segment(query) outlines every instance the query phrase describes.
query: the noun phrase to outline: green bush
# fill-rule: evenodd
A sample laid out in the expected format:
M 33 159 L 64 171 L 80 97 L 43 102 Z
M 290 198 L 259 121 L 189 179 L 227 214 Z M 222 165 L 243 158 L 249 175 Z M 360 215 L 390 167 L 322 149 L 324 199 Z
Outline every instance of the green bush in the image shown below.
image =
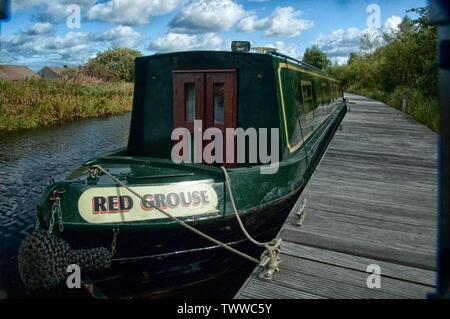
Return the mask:
M 135 58 L 142 56 L 141 52 L 126 48 L 119 48 L 115 47 L 106 51 L 99 53 L 84 66 L 88 69 L 88 74 L 97 74 L 98 69 L 104 73 L 104 76 L 111 76 L 118 80 L 122 80 L 130 82 L 134 81 Z

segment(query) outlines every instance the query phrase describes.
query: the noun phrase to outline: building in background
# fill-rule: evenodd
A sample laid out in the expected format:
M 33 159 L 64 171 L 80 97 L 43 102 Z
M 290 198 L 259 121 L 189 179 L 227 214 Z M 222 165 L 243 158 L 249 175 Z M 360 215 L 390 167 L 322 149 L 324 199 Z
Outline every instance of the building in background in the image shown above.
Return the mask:
M 32 70 L 27 67 L 23 65 L 0 65 L 0 80 L 9 80 L 16 81 L 14 80 L 34 79 L 38 79 L 41 77 L 32 71 Z
M 50 67 L 46 66 L 42 68 L 38 73 L 41 78 L 48 80 L 55 80 L 61 77 L 62 73 L 66 70 L 67 70 L 67 66 L 61 67 Z

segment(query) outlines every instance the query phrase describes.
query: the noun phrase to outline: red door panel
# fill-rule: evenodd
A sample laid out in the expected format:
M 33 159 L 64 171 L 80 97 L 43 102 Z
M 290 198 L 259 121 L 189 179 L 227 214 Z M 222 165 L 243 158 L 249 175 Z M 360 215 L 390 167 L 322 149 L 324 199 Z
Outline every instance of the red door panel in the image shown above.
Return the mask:
M 237 128 L 237 75 L 236 70 L 173 70 L 174 96 L 174 128 L 181 127 L 188 128 L 192 133 L 194 129 L 194 120 L 202 120 L 202 127 L 203 131 L 211 127 L 215 127 L 221 130 L 224 138 L 224 162 L 226 158 L 225 146 L 227 142 L 225 139 L 225 132 L 226 128 Z M 232 163 L 225 163 L 225 167 L 236 167 L 236 154 Z M 203 143 L 209 144 L 210 140 Z M 236 152 L 236 140 L 234 146 Z

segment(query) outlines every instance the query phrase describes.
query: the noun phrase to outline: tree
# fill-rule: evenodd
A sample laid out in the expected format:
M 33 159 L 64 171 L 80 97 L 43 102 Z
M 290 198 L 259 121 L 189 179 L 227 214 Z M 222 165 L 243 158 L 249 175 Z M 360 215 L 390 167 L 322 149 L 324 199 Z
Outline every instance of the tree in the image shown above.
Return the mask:
M 325 53 L 319 49 L 317 45 L 315 45 L 310 48 L 307 48 L 303 56 L 303 62 L 305 62 L 319 69 L 323 70 L 331 66 L 332 66 L 332 62 L 330 61 Z
M 349 56 L 347 64 L 349 64 L 349 65 L 353 63 L 358 60 L 358 54 L 354 52 L 351 52 Z
M 364 33 L 360 40 L 360 48 L 361 52 L 371 54 L 369 53 L 373 53 L 376 48 L 380 46 L 381 42 L 380 37 L 377 31 L 373 30 L 369 30 L 365 32 Z
M 124 80 L 130 82 L 134 81 L 134 61 L 136 57 L 142 56 L 141 52 L 134 50 L 126 48 L 119 48 L 115 47 L 108 50 L 97 54 L 93 59 L 90 59 L 86 66 L 87 68 L 92 67 L 95 69 L 97 66 L 106 70 L 115 76 L 116 79 L 120 80 Z

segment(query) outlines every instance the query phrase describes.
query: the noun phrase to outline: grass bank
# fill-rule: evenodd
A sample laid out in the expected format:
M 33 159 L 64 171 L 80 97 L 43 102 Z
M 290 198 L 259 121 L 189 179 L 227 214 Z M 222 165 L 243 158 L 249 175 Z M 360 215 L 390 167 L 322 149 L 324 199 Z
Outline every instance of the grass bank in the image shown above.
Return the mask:
M 48 81 L 37 79 L 29 79 L 31 80 L 14 81 L 0 80 L 0 131 L 24 129 L 53 126 L 68 122 L 85 118 L 94 118 L 123 113 L 132 110 L 133 90 L 133 84 L 121 82 L 101 83 L 84 83 L 60 81 Z
M 393 92 L 388 93 L 378 90 L 370 90 L 354 87 L 350 87 L 347 92 L 365 96 L 380 101 L 397 109 L 402 110 L 403 99 L 404 97 L 404 92 L 408 92 L 407 108 L 406 112 L 416 120 L 431 128 L 434 132 L 439 133 L 440 123 L 439 103 L 438 99 L 424 96 L 418 89 L 412 88 L 403 88 L 397 87 Z

